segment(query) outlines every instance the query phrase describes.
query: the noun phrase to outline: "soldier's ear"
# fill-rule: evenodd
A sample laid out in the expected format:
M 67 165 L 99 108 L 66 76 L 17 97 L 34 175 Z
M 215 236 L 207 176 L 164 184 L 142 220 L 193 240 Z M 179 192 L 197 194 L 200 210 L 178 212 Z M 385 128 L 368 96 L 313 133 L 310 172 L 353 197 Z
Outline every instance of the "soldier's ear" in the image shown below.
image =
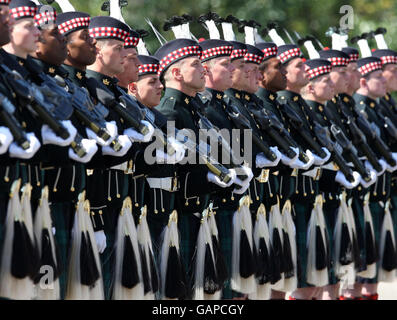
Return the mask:
M 183 74 L 182 76 L 181 71 L 179 67 L 174 67 L 171 69 L 171 73 L 174 79 L 177 80 L 183 80 Z
M 367 82 L 367 78 L 363 77 L 361 77 L 360 80 L 360 87 L 363 88 L 368 88 Z
M 129 92 L 135 96 L 137 93 L 137 89 L 136 82 L 131 82 L 133 83 L 128 84 L 128 88 Z

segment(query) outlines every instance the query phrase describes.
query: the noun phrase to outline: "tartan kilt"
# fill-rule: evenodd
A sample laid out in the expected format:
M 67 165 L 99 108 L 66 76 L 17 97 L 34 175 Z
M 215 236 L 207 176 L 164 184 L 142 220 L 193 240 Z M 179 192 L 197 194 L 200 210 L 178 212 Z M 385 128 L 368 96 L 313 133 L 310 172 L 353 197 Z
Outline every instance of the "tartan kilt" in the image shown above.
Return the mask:
M 365 231 L 365 224 L 364 213 L 363 208 L 364 204 L 362 199 L 354 196 L 353 195 L 352 206 L 353 213 L 356 230 L 357 240 L 359 248 L 360 263 L 358 267 L 358 272 L 366 270 L 366 254 Z
M 380 235 L 384 214 L 384 210 L 381 205 L 377 202 L 370 202 L 369 205 L 373 222 L 374 234 L 376 244 L 379 250 Z M 374 284 L 378 282 L 378 271 L 380 266 L 380 262 L 379 259 L 376 263 L 376 275 L 375 277 L 370 279 L 364 278 L 358 278 L 360 283 L 365 283 Z
M 217 225 L 220 248 L 226 264 L 228 274 L 228 278 L 224 285 L 222 292 L 222 299 L 231 299 L 237 297 L 242 297 L 243 295 L 231 289 L 231 279 L 232 261 L 232 257 L 233 219 L 234 214 L 236 210 L 229 210 L 217 209 L 215 217 Z
M 394 232 L 397 237 L 397 188 L 395 187 L 391 189 L 391 209 L 390 209 L 393 221 L 394 231 Z
M 54 203 L 50 204 L 51 214 L 54 226 L 55 226 L 56 232 L 54 237 L 58 248 L 59 252 L 60 261 L 58 263 L 61 269 L 61 272 L 59 277 L 60 287 L 60 295 L 61 299 L 64 299 L 66 294 L 68 273 L 69 259 L 71 239 L 71 232 L 74 223 L 75 209 L 74 203 L 70 202 L 64 202 L 60 203 Z
M 313 286 L 306 282 L 307 256 L 307 231 L 311 214 L 313 207 L 314 202 L 301 202 L 295 201 L 293 204 L 295 214 L 293 218 L 295 224 L 296 232 L 297 256 L 297 262 L 298 284 L 298 288 L 311 287 Z
M 337 284 L 339 280 L 337 278 L 335 274 L 335 263 L 333 255 L 334 247 L 334 230 L 336 222 L 338 212 L 339 204 L 339 200 L 327 200 L 323 205 L 323 211 L 326 225 L 327 229 L 327 235 L 328 239 L 327 239 L 329 247 L 329 276 L 329 285 Z

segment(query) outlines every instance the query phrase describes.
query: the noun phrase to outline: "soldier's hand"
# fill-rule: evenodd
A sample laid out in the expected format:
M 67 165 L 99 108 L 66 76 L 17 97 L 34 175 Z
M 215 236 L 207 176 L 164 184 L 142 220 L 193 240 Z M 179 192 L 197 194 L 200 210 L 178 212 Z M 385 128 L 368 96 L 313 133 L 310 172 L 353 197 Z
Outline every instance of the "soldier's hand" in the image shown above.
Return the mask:
M 361 176 L 360 183 L 364 188 L 368 188 L 370 186 L 374 183 L 375 183 L 377 179 L 377 175 L 375 170 L 369 170 L 370 175 L 371 179 L 369 182 L 366 182 Z
M 81 157 L 75 153 L 75 151 L 71 148 L 68 149 L 68 152 L 69 158 L 73 160 L 78 162 L 85 163 L 89 162 L 97 151 L 98 147 L 95 140 L 89 139 L 81 139 L 81 144 L 84 149 L 86 153 L 86 155 L 82 157 Z
M 349 182 L 346 178 L 344 174 L 340 171 L 338 171 L 335 178 L 335 181 L 342 185 L 346 188 L 348 189 L 352 189 L 356 187 L 360 182 L 361 177 L 359 173 L 355 171 L 353 171 L 353 176 L 354 180 L 353 182 Z
M 115 139 L 118 134 L 118 131 L 117 126 L 115 121 L 111 121 L 105 123 L 106 130 L 110 137 L 109 139 L 105 141 L 101 138 L 97 136 L 98 135 L 91 130 L 92 129 L 86 128 L 87 137 L 94 140 L 101 146 L 108 146 Z
M 319 166 L 320 166 L 327 162 L 330 158 L 331 154 L 328 149 L 327 149 L 324 147 L 322 147 L 322 150 L 326 153 L 326 157 L 324 158 L 319 157 L 319 156 L 312 152 L 312 154 L 314 158 L 314 165 Z M 311 150 L 306 150 L 309 151 Z
M 142 120 L 141 123 L 145 125 L 149 130 L 148 133 L 147 133 L 144 135 L 132 128 L 127 128 L 129 129 L 124 130 L 124 134 L 130 137 L 133 141 L 138 142 L 148 142 L 151 140 L 154 133 L 154 127 L 148 122 L 144 120 Z
M 8 128 L 6 127 L 1 126 L 0 129 L 0 154 L 2 154 L 6 153 L 10 145 L 13 141 L 13 136 Z
M 61 121 L 62 125 L 65 127 L 69 134 L 69 136 L 67 139 L 63 139 L 55 134 L 55 133 L 49 126 L 45 125 L 43 125 L 41 129 L 41 133 L 43 144 L 51 144 L 60 146 L 65 147 L 70 145 L 71 143 L 75 138 L 77 133 L 77 129 L 73 126 L 70 120 L 63 120 L 65 121 Z
M 284 165 L 289 166 L 297 159 L 298 159 L 299 155 L 299 150 L 298 148 L 290 147 L 295 153 L 295 157 L 291 159 L 282 153 L 281 154 L 281 161 Z
M 307 163 L 303 163 L 299 158 L 299 157 L 292 163 L 289 166 L 294 169 L 299 169 L 306 170 L 310 168 L 313 164 L 314 162 L 314 158 L 310 150 L 306 150 L 310 152 L 307 152 L 305 153 L 308 159 Z
M 208 172 L 207 175 L 207 179 L 208 181 L 218 185 L 219 186 L 223 188 L 226 188 L 230 186 L 235 182 L 236 178 L 236 171 L 233 169 L 229 169 L 229 174 L 231 178 L 229 182 L 227 183 L 224 182 L 220 180 L 220 178 L 212 173 L 213 172 Z
M 181 162 L 185 157 L 186 150 L 183 144 L 182 144 L 172 137 L 168 137 L 170 138 L 167 138 L 167 144 L 175 150 L 175 152 L 171 155 L 159 149 L 156 149 L 156 162 L 158 163 L 175 164 Z
M 11 143 L 9 150 L 10 157 L 18 158 L 23 159 L 29 159 L 33 157 L 40 147 L 41 145 L 39 141 L 34 134 L 35 133 L 27 133 L 27 138 L 30 144 L 30 147 L 26 150 L 25 150 L 19 146 L 16 142 Z
M 122 147 L 119 151 L 115 151 L 112 147 L 108 146 L 106 146 L 102 147 L 102 154 L 104 155 L 108 155 L 117 157 L 121 157 L 125 155 L 131 147 L 132 143 L 130 139 L 127 135 L 120 135 L 116 138 L 118 142 Z
M 251 169 L 248 167 L 243 165 L 243 166 L 240 167 L 236 169 L 237 176 L 235 181 L 234 184 L 240 186 L 240 188 L 235 188 L 233 191 L 233 193 L 238 194 L 242 194 L 249 188 L 250 182 L 254 176 Z M 247 177 L 245 180 L 241 180 L 239 177 L 239 170 L 242 170 L 243 172 Z
M 273 161 L 270 160 L 265 157 L 263 153 L 260 153 L 256 155 L 256 167 L 259 168 L 269 167 L 273 167 L 277 166 L 281 158 L 281 154 L 277 147 L 274 146 L 269 148 L 276 154 L 276 159 Z
M 94 233 L 98 250 L 99 253 L 102 254 L 106 248 L 106 238 L 105 234 L 103 230 L 99 230 L 101 231 L 97 231 Z

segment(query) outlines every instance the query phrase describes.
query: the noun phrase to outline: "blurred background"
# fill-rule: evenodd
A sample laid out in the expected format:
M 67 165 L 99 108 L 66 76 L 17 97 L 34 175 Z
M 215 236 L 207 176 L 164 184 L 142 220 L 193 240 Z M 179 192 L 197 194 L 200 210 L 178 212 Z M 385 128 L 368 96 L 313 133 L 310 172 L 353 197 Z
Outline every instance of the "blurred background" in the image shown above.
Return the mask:
M 271 21 L 276 21 L 280 26 L 284 27 L 294 36 L 291 31 L 295 30 L 303 36 L 314 35 L 325 46 L 331 47 L 331 39 L 324 34 L 330 26 L 338 26 L 345 13 L 340 13 L 340 8 L 345 5 L 353 7 L 353 28 L 349 33 L 349 38 L 382 27 L 387 28 L 386 41 L 391 49 L 397 50 L 397 1 L 393 0 L 335 0 L 331 1 L 317 0 L 250 0 L 246 1 L 234 0 L 128 0 L 128 6 L 123 9 L 123 15 L 127 23 L 134 29 L 145 29 L 151 34 L 144 40 L 150 52 L 154 53 L 160 45 L 149 26 L 145 21 L 146 17 L 150 19 L 155 26 L 167 40 L 173 40 L 172 32 L 163 30 L 164 21 L 174 15 L 181 15 L 186 13 L 196 18 L 203 14 L 213 11 L 224 17 L 231 14 L 240 19 L 249 20 L 253 19 L 262 25 L 261 30 Z M 105 0 L 69 0 L 78 11 L 85 11 L 93 16 L 100 15 L 105 15 L 109 13 L 101 11 L 101 6 Z M 208 32 L 198 23 L 190 23 L 190 30 L 198 38 L 208 38 Z M 238 40 L 243 41 L 244 36 L 235 29 Z M 278 32 L 288 44 L 288 39 L 283 31 Z M 375 40 L 370 40 L 370 48 L 376 48 Z M 267 36 L 264 40 L 270 40 Z

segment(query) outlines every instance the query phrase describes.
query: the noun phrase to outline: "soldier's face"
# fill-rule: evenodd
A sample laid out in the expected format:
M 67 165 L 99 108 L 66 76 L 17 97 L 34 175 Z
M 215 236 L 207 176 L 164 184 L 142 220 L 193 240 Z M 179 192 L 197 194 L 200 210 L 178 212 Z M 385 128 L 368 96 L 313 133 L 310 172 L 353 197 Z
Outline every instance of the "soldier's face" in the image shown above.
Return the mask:
M 70 34 L 67 38 L 67 50 L 68 58 L 71 62 L 75 62 L 77 65 L 86 66 L 91 65 L 95 62 L 97 54 L 96 44 L 97 40 L 89 35 L 88 29 L 81 29 Z
M 205 88 L 205 70 L 202 64 L 200 59 L 197 57 L 189 57 L 184 59 L 185 61 L 180 69 L 180 73 L 183 79 L 184 86 L 185 86 L 191 90 L 197 92 L 202 92 Z
M 140 62 L 138 58 L 137 50 L 134 48 L 127 48 L 129 49 L 125 49 L 127 56 L 124 63 L 124 70 L 121 74 L 117 75 L 117 77 L 121 82 L 129 84 L 129 83 L 136 82 L 138 79 L 138 74 L 139 70 Z
M 266 69 L 262 72 L 262 84 L 269 90 L 274 92 L 286 89 L 285 88 L 287 83 L 286 72 L 285 66 L 275 57 L 268 60 Z
M 316 99 L 316 101 L 323 102 L 327 101 L 332 99 L 335 94 L 335 90 L 334 92 L 335 87 L 331 78 L 329 74 L 323 76 L 321 76 L 313 81 L 311 83 L 311 92 Z
M 119 40 L 113 39 L 108 39 L 102 47 L 99 52 L 99 56 L 98 56 L 101 60 L 102 64 L 106 70 L 107 75 L 111 76 L 115 76 L 123 72 L 125 67 L 125 60 L 127 56 L 126 51 L 124 47 L 124 42 Z
M 13 23 L 13 19 L 9 14 L 9 9 L 7 5 L 0 5 L 0 46 L 2 46 L 10 42 L 10 32 L 9 28 L 12 24 Z
M 244 90 L 250 93 L 254 93 L 258 90 L 259 86 L 259 81 L 263 80 L 262 79 L 262 76 L 259 71 L 259 67 L 257 64 L 251 63 L 246 63 L 246 64 L 248 68 L 249 76 L 248 80 L 249 79 L 247 88 Z
M 232 63 L 235 69 L 233 73 L 232 80 L 232 88 L 239 90 L 245 90 L 249 85 L 249 69 L 243 58 L 241 58 L 233 61 Z
M 372 72 L 366 79 L 366 87 L 370 96 L 376 98 L 383 97 L 386 93 L 386 79 L 384 78 L 381 70 L 379 70 Z
M 308 81 L 305 75 L 305 66 L 302 59 L 300 58 L 295 58 L 289 62 L 286 66 L 287 75 L 286 73 L 287 81 L 287 85 L 293 87 L 297 88 L 298 87 L 302 88 L 306 85 Z
M 207 68 L 206 77 L 208 82 L 211 83 L 213 89 L 221 91 L 224 91 L 232 87 L 232 79 L 233 73 L 235 69 L 233 65 L 228 57 L 221 57 L 212 60 L 211 66 Z
M 149 74 L 139 77 L 139 80 L 135 84 L 135 94 L 138 100 L 146 106 L 150 108 L 157 106 L 160 102 L 162 91 L 164 87 L 160 81 L 158 75 Z
M 330 74 L 331 81 L 332 81 L 335 87 L 335 94 L 343 93 L 348 85 L 348 73 L 346 67 L 332 67 L 332 70 Z
M 351 93 L 357 91 L 360 87 L 360 80 L 361 76 L 359 72 L 357 67 L 357 63 L 353 62 L 349 63 L 347 67 L 346 67 L 348 75 L 348 84 L 344 91 L 342 92 L 347 93 Z
M 41 31 L 40 41 L 38 44 L 38 49 L 36 52 L 37 57 L 42 60 L 50 64 L 57 65 L 61 65 L 66 58 L 67 54 L 66 40 L 65 40 L 64 36 L 60 34 L 57 26 L 53 25 L 51 28 L 47 28 Z
M 383 76 L 386 80 L 387 92 L 391 93 L 392 92 L 397 91 L 397 65 L 395 64 L 386 64 L 383 68 Z
M 37 49 L 40 33 L 39 29 L 34 25 L 34 20 L 31 18 L 21 19 L 16 21 L 11 28 L 10 36 L 13 46 L 17 48 L 19 52 L 21 52 L 29 54 L 35 52 Z

